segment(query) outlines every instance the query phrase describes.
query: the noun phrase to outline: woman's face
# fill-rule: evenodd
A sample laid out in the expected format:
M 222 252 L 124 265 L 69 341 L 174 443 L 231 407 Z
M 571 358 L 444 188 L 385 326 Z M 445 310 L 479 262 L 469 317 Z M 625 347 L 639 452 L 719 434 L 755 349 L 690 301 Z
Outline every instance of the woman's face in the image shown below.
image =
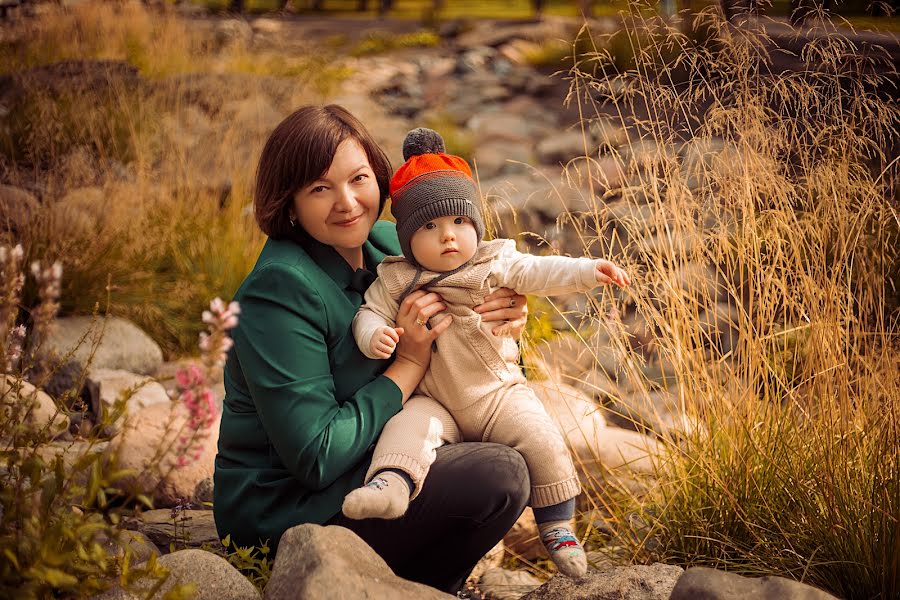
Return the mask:
M 380 190 L 364 149 L 355 139 L 347 138 L 337 148 L 331 164 L 326 173 L 297 192 L 294 197 L 291 216 L 308 234 L 321 243 L 332 246 L 342 254 L 358 249 L 363 245 L 379 215 Z

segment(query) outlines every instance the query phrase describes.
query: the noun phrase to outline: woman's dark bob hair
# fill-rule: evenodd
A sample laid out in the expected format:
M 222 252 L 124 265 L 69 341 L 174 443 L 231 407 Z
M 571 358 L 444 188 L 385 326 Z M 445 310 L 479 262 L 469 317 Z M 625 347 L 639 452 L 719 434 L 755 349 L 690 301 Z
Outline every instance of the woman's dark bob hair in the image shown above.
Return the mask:
M 256 189 L 254 197 L 255 216 L 260 229 L 272 239 L 285 239 L 295 237 L 289 213 L 296 192 L 320 177 L 329 169 L 338 146 L 349 137 L 356 140 L 364 150 L 375 175 L 380 191 L 380 210 L 389 196 L 389 185 L 392 169 L 388 158 L 360 121 L 344 108 L 337 105 L 304 106 L 285 118 L 270 135 L 262 151 L 257 170 Z

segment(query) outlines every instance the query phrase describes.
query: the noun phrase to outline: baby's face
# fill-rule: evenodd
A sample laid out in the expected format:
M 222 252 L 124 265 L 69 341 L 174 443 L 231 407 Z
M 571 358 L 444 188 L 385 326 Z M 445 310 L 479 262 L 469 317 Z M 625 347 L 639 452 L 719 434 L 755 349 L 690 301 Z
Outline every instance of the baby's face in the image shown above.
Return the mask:
M 445 272 L 450 271 L 464 264 L 474 256 L 478 245 L 478 238 L 474 223 L 466 216 L 443 216 L 426 223 L 414 232 L 410 240 L 410 247 L 417 262 L 426 269 L 436 272 Z

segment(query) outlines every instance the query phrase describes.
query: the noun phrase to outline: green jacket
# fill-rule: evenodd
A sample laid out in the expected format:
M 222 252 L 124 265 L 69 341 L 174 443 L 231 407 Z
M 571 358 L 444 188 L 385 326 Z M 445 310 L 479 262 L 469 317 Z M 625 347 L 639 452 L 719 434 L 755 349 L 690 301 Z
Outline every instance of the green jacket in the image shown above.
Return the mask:
M 324 523 L 339 512 L 347 492 L 361 485 L 371 459 L 371 451 L 385 423 L 401 409 L 402 391 L 383 374 L 390 361 L 367 359 L 358 349 L 351 331 L 352 320 L 363 301 L 365 273 L 353 270 L 332 248 L 309 239 L 302 242 L 267 240 L 256 264 L 235 295 L 241 307 L 238 326 L 231 332 L 234 343 L 224 369 L 225 396 L 214 475 L 214 517 L 221 538 L 229 534 L 237 545 L 258 545 L 267 539 L 273 552 L 285 530 L 300 523 Z M 380 221 L 375 225 L 363 249 L 367 270 L 373 272 L 385 255 L 401 253 L 394 225 Z

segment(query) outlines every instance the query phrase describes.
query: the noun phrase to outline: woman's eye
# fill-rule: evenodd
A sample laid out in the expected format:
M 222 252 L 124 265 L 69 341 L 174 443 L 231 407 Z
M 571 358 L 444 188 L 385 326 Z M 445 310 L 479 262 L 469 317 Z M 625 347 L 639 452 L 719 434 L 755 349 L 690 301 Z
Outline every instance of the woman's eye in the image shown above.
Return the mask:
M 368 178 L 367 174 L 362 173 L 362 174 L 357 175 L 354 179 L 355 182 L 359 182 L 364 180 Z
M 311 193 L 319 193 L 325 191 L 327 188 L 324 186 L 315 186 L 315 187 L 311 189 Z

